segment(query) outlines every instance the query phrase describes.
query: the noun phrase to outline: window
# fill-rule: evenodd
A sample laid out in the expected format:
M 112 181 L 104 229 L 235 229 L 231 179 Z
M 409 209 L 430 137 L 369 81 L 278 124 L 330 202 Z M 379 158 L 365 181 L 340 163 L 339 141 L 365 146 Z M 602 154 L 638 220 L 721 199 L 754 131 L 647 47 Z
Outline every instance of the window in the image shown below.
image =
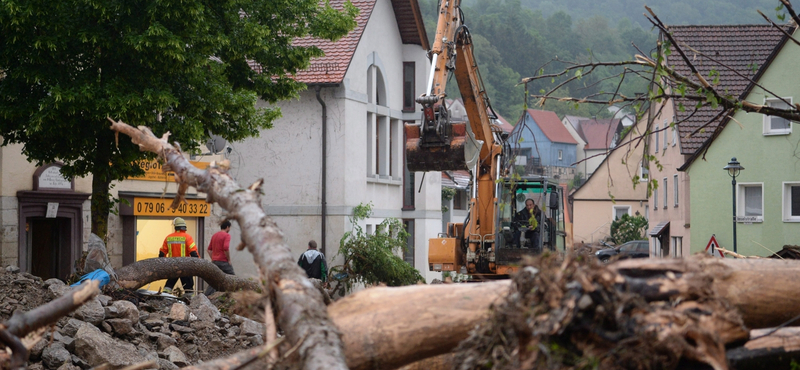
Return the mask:
M 453 199 L 453 209 L 458 210 L 463 210 L 467 209 L 466 204 L 467 206 L 467 191 L 465 190 L 457 189 Z
M 663 207 L 665 210 L 668 206 L 668 180 L 667 178 L 663 178 L 663 184 L 662 182 L 664 192 Z
M 658 189 L 653 189 L 652 193 L 653 201 L 653 206 L 654 204 L 653 211 L 658 210 Z M 654 183 L 658 182 L 656 181 L 658 180 L 654 180 Z
M 627 214 L 630 215 L 631 207 L 629 206 L 613 206 L 613 216 L 614 220 L 620 219 L 623 215 Z
M 403 253 L 403 259 L 413 267 L 415 264 L 415 258 L 414 231 L 414 219 L 404 219 L 403 222 L 405 229 L 408 234 L 406 248 Z
M 645 219 L 649 220 L 649 205 L 645 205 Z
M 649 179 L 649 169 L 647 168 L 647 164 L 643 161 L 641 162 L 640 163 L 639 174 L 640 182 L 647 182 Z
M 738 184 L 737 195 L 737 221 L 746 223 L 757 222 L 763 222 L 763 184 L 759 183 L 743 183 Z
M 664 150 L 666 150 L 668 146 L 668 139 L 667 130 L 666 130 L 668 126 L 668 120 L 665 119 L 663 123 L 664 124 L 663 128 L 664 126 L 663 144 Z
M 659 126 L 657 125 L 656 124 L 654 132 L 655 131 L 654 149 L 655 153 L 658 153 L 659 151 Z
M 560 148 L 558 151 L 558 160 L 562 160 L 563 158 L 563 152 Z
M 677 138 L 678 134 L 677 125 L 672 125 L 672 146 L 675 146 L 677 142 Z
M 366 155 L 367 165 L 367 171 L 366 175 L 371 176 L 375 174 L 377 169 L 376 165 L 377 161 L 376 156 L 377 154 L 376 149 L 377 139 L 375 118 L 375 114 L 367 111 L 367 139 L 366 137 L 367 145 L 367 151 Z
M 783 135 L 790 134 L 792 130 L 791 121 L 781 117 L 764 115 L 764 126 L 763 135 Z M 790 105 L 781 100 L 776 98 L 777 99 L 765 99 L 765 105 L 775 108 L 788 109 L 792 108 Z M 792 104 L 792 98 L 782 98 Z
M 673 186 L 674 206 L 678 208 L 679 202 L 679 194 L 678 179 L 678 175 L 676 174 L 674 175 L 673 176 Z
M 675 236 L 671 237 L 671 246 L 670 255 L 673 257 L 682 257 L 682 237 L 678 236 Z
M 783 222 L 800 222 L 800 182 L 783 182 Z
M 415 62 L 403 62 L 403 112 L 413 112 L 415 109 Z
M 406 146 L 402 145 L 403 149 L 403 153 L 402 157 L 403 163 L 403 209 L 406 210 L 411 210 L 415 209 L 415 173 L 410 171 L 407 169 L 405 151 Z M 405 143 L 405 130 L 404 133 L 404 138 L 403 143 Z M 413 123 L 413 121 L 409 121 L 408 123 Z

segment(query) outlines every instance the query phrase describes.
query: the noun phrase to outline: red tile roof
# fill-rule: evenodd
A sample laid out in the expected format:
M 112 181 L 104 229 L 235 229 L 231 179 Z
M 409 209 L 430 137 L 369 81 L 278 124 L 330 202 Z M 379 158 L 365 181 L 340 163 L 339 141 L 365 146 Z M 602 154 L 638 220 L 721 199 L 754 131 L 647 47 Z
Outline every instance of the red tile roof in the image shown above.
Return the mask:
M 586 119 L 579 121 L 579 133 L 586 143 L 585 149 L 607 149 L 611 148 L 612 143 L 617 133 L 621 131 L 620 119 Z
M 669 26 L 675 39 L 732 68 L 737 72 L 751 78 L 761 73 L 770 60 L 774 50 L 783 43 L 784 37 L 780 31 L 769 25 L 715 25 L 693 26 Z M 721 108 L 704 107 L 692 115 L 694 103 L 687 100 L 675 99 L 675 114 L 679 129 L 682 154 L 693 154 L 710 138 L 724 119 L 719 119 L 705 127 L 703 131 L 692 135 L 691 133 L 709 121 L 721 112 Z M 727 92 L 739 98 L 749 90 L 748 81 L 705 57 L 692 51 L 688 48 L 682 47 L 701 75 L 708 79 L 709 73 L 712 69 L 720 72 L 718 90 L 723 93 Z M 690 70 L 677 51 L 673 51 L 667 58 L 667 63 L 683 76 L 691 76 Z M 686 112 L 680 112 L 678 108 L 679 101 L 685 108 Z M 755 64 L 759 69 L 754 73 L 751 66 Z
M 296 39 L 293 45 L 306 47 L 315 46 L 324 51 L 325 55 L 311 60 L 309 68 L 297 73 L 296 80 L 309 84 L 337 84 L 342 82 L 349 66 L 354 53 L 369 20 L 377 0 L 351 0 L 352 4 L 361 11 L 356 19 L 357 24 L 354 30 L 335 42 L 309 37 Z M 424 50 L 430 49 L 425 32 L 417 0 L 391 0 L 403 44 L 414 44 L 421 45 Z M 330 0 L 330 5 L 337 9 L 343 9 L 344 0 Z M 256 64 L 251 62 L 251 67 L 260 72 L 261 68 Z
M 577 144 L 577 142 L 568 131 L 555 113 L 551 111 L 528 109 L 527 114 L 534 120 L 537 125 L 544 133 L 550 142 L 554 142 L 572 144 Z
M 498 113 L 494 113 L 498 116 L 497 117 L 498 124 L 504 131 L 509 133 L 513 131 L 514 127 L 513 125 L 509 124 L 507 120 Z

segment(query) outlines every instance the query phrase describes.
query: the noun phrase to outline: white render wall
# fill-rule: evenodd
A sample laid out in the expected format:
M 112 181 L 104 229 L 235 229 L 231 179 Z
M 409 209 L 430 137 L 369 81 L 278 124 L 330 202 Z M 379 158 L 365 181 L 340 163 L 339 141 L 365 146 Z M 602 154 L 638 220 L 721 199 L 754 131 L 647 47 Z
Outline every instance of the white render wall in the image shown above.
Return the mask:
M 441 176 L 438 172 L 425 175 L 415 174 L 415 211 L 403 211 L 403 139 L 402 121 L 419 121 L 419 113 L 402 113 L 402 88 L 403 62 L 416 62 L 416 95 L 422 94 L 429 67 L 425 52 L 419 45 L 402 45 L 394 14 L 389 0 L 378 0 L 341 85 L 322 87 L 320 94 L 327 107 L 327 208 L 325 248 L 329 266 L 341 263 L 340 259 L 334 260 L 342 234 L 352 229 L 349 219 L 355 205 L 373 203 L 373 217 L 360 223 L 362 227 L 373 226 L 388 218 L 415 219 L 415 267 L 429 280 L 441 275 L 427 272 L 427 241 L 441 230 Z M 322 109 L 312 86 L 297 99 L 278 103 L 284 116 L 275 122 L 273 128 L 262 131 L 260 137 L 231 144 L 235 152 L 231 155 L 232 175 L 245 186 L 261 178 L 265 180 L 263 203 L 265 209 L 283 231 L 286 242 L 297 257 L 306 249 L 308 240 L 314 239 L 322 247 L 321 232 L 321 141 Z M 367 175 L 374 172 L 374 150 L 368 144 L 368 113 L 390 120 L 393 132 L 391 173 L 387 176 Z M 236 275 L 254 276 L 257 272 L 250 257 L 245 258 L 237 252 L 231 252 Z M 376 77 L 379 73 L 385 84 L 385 101 L 379 106 L 373 102 Z M 236 227 L 231 231 L 233 245 L 240 243 L 240 233 Z M 381 71 L 373 72 L 371 92 L 367 81 L 372 65 Z M 392 134 L 382 132 L 387 143 Z

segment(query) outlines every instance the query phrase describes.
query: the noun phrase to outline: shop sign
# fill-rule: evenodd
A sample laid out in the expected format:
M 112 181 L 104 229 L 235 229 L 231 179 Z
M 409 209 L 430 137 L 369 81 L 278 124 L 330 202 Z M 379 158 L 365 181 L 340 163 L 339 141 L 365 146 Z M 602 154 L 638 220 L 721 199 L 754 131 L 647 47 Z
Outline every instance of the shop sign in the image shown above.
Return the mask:
M 134 216 L 151 216 L 174 217 L 206 217 L 210 216 L 210 205 L 201 199 L 187 199 L 185 203 L 181 203 L 176 209 L 169 208 L 173 201 L 173 198 L 156 198 L 134 197 L 134 201 L 132 205 Z
M 156 160 L 141 160 L 135 162 L 135 165 L 141 168 L 145 172 L 144 175 L 137 177 L 129 177 L 128 180 L 151 181 L 156 181 L 163 182 L 167 181 L 171 182 L 174 181 L 174 172 L 164 172 L 162 163 Z M 210 162 L 188 161 L 194 166 L 199 169 L 204 170 L 209 166 Z

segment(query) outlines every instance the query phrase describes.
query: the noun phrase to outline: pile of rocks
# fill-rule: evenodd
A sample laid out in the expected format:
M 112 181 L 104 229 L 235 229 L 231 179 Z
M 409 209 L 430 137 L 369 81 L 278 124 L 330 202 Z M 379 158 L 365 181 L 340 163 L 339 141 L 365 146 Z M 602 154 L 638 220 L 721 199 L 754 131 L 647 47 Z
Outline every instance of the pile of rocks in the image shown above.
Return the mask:
M 99 295 L 65 318 L 45 334 L 44 338 L 32 347 L 28 365 L 30 369 L 87 369 L 106 363 L 114 368 L 118 368 L 151 360 L 157 361 L 160 369 L 174 369 L 229 355 L 250 347 L 262 344 L 265 329 L 262 323 L 238 315 L 226 316 L 204 295 L 198 294 L 192 298 L 190 304 L 174 299 L 163 298 L 142 300 L 135 304 L 127 300 L 115 300 L 106 295 Z M 0 300 L 0 318 L 7 319 L 9 309 L 31 309 L 26 305 L 19 305 L 20 297 L 31 297 L 44 291 L 48 301 L 69 292 L 71 288 L 58 279 L 43 281 L 30 275 L 3 271 L 0 280 L 23 281 L 17 285 L 27 291 L 15 290 Z M 1 293 L 9 288 L 0 288 Z

